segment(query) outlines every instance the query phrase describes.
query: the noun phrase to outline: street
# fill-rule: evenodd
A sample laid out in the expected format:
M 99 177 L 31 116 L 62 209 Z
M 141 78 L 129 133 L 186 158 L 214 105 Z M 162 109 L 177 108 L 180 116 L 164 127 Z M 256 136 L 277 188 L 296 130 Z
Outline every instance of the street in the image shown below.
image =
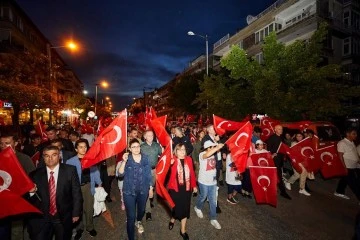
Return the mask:
M 279 196 L 277 209 L 267 205 L 256 205 L 254 199 L 248 199 L 238 196 L 239 202 L 236 206 L 226 202 L 226 185 L 219 188 L 219 200 L 222 213 L 218 215 L 218 220 L 223 228 L 217 231 L 210 223 L 208 218 L 209 208 L 207 203 L 203 207 L 204 219 L 199 219 L 193 210 L 195 199 L 193 197 L 191 215 L 187 225 L 187 229 L 190 239 L 200 240 L 215 239 L 305 239 L 335 239 L 351 239 L 353 235 L 355 218 L 360 206 L 355 196 L 347 188 L 347 195 L 351 197 L 349 201 L 332 195 L 339 179 L 323 180 L 319 174 L 314 181 L 308 181 L 312 194 L 309 198 L 298 193 L 298 183 L 292 184 L 292 190 L 287 192 L 292 196 L 291 202 Z M 145 230 L 144 234 L 137 234 L 137 239 L 181 239 L 179 233 L 180 223 L 176 222 L 173 230 L 168 230 L 169 215 L 166 207 L 159 203 L 155 203 L 155 207 L 152 210 L 152 221 L 146 222 L 144 216 L 143 223 Z M 126 228 L 125 211 L 120 210 L 120 196 L 117 188 L 113 188 L 113 203 L 106 203 L 111 212 L 115 227 L 113 228 L 106 222 L 102 216 L 96 217 L 95 224 L 98 234 L 97 239 L 115 240 L 126 239 Z M 93 239 L 85 232 L 82 239 Z

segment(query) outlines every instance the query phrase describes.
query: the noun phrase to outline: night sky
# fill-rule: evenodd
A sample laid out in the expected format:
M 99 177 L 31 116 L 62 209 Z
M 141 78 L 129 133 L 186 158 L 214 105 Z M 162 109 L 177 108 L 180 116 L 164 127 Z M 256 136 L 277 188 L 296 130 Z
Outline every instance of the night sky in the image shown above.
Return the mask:
M 79 52 L 71 53 L 64 49 L 57 49 L 67 63 L 75 72 L 83 83 L 90 96 L 95 96 L 95 84 L 103 79 L 109 81 L 110 89 L 99 89 L 99 99 L 106 96 L 110 96 L 114 106 L 114 110 L 120 110 L 132 102 L 132 98 L 142 96 L 143 87 L 151 88 L 160 87 L 186 68 L 189 62 L 205 52 L 205 41 L 199 37 L 186 35 L 189 30 L 202 35 L 209 34 L 209 52 L 211 52 L 213 44 L 228 33 L 232 36 L 237 30 L 246 26 L 246 15 L 256 15 L 275 1 L 271 0 L 224 0 L 220 1 L 188 0 L 174 1 L 170 0 L 107 0 L 103 1 L 85 0 L 38 0 L 34 1 L 26 0 L 18 0 L 17 2 L 54 46 L 62 46 L 67 39 L 72 38 L 80 44 Z

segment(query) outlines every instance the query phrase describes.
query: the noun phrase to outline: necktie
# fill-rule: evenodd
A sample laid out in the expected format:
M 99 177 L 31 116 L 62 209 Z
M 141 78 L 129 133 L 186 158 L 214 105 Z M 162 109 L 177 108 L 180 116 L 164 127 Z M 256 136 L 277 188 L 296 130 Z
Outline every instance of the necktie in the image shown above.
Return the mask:
M 56 190 L 55 185 L 54 172 L 52 171 L 50 172 L 49 185 L 50 201 L 50 205 L 49 212 L 51 215 L 55 215 L 57 213 L 56 200 Z

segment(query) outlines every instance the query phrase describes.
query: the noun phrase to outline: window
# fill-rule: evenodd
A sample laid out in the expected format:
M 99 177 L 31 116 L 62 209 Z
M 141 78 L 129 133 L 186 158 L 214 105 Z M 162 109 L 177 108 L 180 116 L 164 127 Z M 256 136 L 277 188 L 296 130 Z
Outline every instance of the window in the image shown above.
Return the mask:
M 350 12 L 349 11 L 345 11 L 343 15 L 343 21 L 345 26 L 350 26 Z
M 260 33 L 260 40 L 261 42 L 264 38 L 264 30 L 261 30 Z
M 13 21 L 13 17 L 11 9 L 8 7 L 2 7 L 1 10 L 1 18 L 4 18 L 2 19 Z
M 0 43 L 5 42 L 10 43 L 11 39 L 11 35 L 10 30 L 0 29 Z
M 348 55 L 351 53 L 351 42 L 350 38 L 345 38 L 343 41 L 343 56 Z
M 21 19 L 19 16 L 16 20 L 17 27 L 23 32 L 24 31 L 22 19 Z
M 238 45 L 240 45 L 238 46 L 242 49 L 244 49 L 243 46 L 243 40 L 241 40 Z
M 265 37 L 269 35 L 268 27 L 266 28 L 265 29 Z
M 273 31 L 274 30 L 273 27 L 275 25 L 271 24 L 269 26 L 269 33 Z
M 256 61 L 261 64 L 263 63 L 263 53 L 261 52 L 255 55 L 255 57 Z
M 259 36 L 259 32 L 256 32 L 255 37 L 255 43 L 258 43 L 260 40 Z

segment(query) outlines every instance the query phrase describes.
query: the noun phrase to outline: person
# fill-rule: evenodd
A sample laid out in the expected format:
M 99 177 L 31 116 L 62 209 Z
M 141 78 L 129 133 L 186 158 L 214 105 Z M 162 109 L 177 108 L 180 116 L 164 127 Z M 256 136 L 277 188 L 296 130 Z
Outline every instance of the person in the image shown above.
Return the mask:
M 190 140 L 188 136 L 184 135 L 182 128 L 178 126 L 179 127 L 175 127 L 175 137 L 172 139 L 173 143 L 173 150 L 177 144 L 181 143 L 185 145 L 186 147 L 186 151 L 187 155 L 191 155 L 192 151 L 193 151 L 193 147 Z
M 22 153 L 15 149 L 18 144 L 18 134 L 13 132 L 9 132 L 4 134 L 0 138 L 0 151 L 3 151 L 5 148 L 10 147 L 15 151 L 15 154 L 20 164 L 27 175 L 28 175 L 35 170 L 35 166 L 29 156 Z M 0 223 L 0 236 L 3 237 L 5 236 L 1 233 L 4 231 L 6 236 L 11 235 L 11 239 L 17 239 L 23 236 L 24 230 L 24 222 L 22 217 L 16 218 L 18 217 L 10 217 L 12 218 L 7 218 Z
M 217 144 L 209 140 L 204 143 L 204 151 L 200 153 L 199 157 L 200 167 L 199 171 L 198 182 L 200 193 L 198 196 L 194 209 L 196 213 L 199 218 L 203 218 L 202 208 L 206 199 L 210 200 L 209 201 L 210 209 L 210 223 L 217 229 L 221 229 L 221 226 L 217 220 L 216 205 L 217 205 L 216 200 L 217 185 L 216 174 L 216 164 L 215 155 L 225 144 Z
M 152 185 L 154 188 L 155 184 L 155 180 L 156 174 L 155 169 L 158 162 L 158 158 L 162 155 L 163 150 L 159 143 L 155 142 L 154 141 L 154 134 L 152 130 L 146 130 L 143 135 L 144 141 L 140 146 L 141 146 L 141 152 L 147 156 L 149 160 L 151 168 L 152 181 Z M 151 221 L 152 219 L 151 209 L 153 200 L 153 198 L 148 198 L 146 204 L 146 210 L 145 208 L 146 215 L 146 221 Z
M 141 143 L 142 143 L 141 139 L 139 137 L 139 132 L 136 128 L 132 128 L 129 133 L 128 136 L 128 142 L 129 144 L 132 139 L 136 139 Z
M 32 134 L 31 136 L 30 134 L 30 139 L 31 143 L 26 145 L 25 144 L 22 152 L 30 157 L 33 157 L 35 153 L 37 153 L 39 150 L 39 146 L 41 142 L 41 136 L 37 134 Z
M 71 152 L 75 152 L 74 146 L 72 142 L 69 138 L 69 131 L 67 129 L 63 128 L 64 129 L 60 129 L 59 133 L 59 137 L 62 141 L 63 142 L 63 146 L 67 146 L 65 148 L 66 150 Z
M 228 188 L 228 194 L 227 201 L 231 204 L 236 204 L 239 202 L 238 201 L 235 197 L 237 193 L 241 192 L 241 187 L 242 183 L 240 179 L 241 178 L 237 171 L 234 167 L 233 158 L 232 160 L 231 154 L 227 154 L 226 161 L 226 181 Z
M 308 174 L 307 170 L 305 168 L 302 163 L 299 163 L 299 167 L 301 168 L 301 174 L 299 174 L 294 168 L 293 170 L 294 174 L 288 179 L 284 178 L 284 182 L 285 186 L 288 190 L 291 190 L 291 184 L 294 184 L 296 180 L 300 179 L 299 182 L 299 186 L 300 188 L 299 193 L 304 195 L 307 196 L 311 196 L 311 194 L 310 193 L 306 191 L 305 187 Z M 295 142 L 294 140 L 291 144 L 291 147 L 295 145 L 304 139 L 304 137 L 302 133 L 297 133 L 295 136 Z
M 56 239 L 70 240 L 72 236 L 72 225 L 79 220 L 82 210 L 82 204 L 83 200 L 78 176 L 77 176 L 75 167 L 63 164 L 60 163 L 59 149 L 55 146 L 48 145 L 43 150 L 43 155 L 45 163 L 45 167 L 38 168 L 30 174 L 31 179 L 36 185 L 36 189 L 31 193 L 30 202 L 42 212 L 42 215 L 32 215 L 28 221 L 28 229 L 31 240 L 45 240 L 52 239 L 54 234 Z
M 285 156 L 281 153 L 277 153 L 277 151 L 282 141 L 281 134 L 282 136 L 283 131 L 283 127 L 280 125 L 276 125 L 274 129 L 275 133 L 270 136 L 267 141 L 267 147 L 268 151 L 272 154 L 275 166 L 276 166 L 277 170 L 278 179 L 282 179 L 282 173 L 283 161 Z M 285 186 L 283 181 L 279 181 L 278 186 L 280 193 L 281 196 L 289 200 L 291 200 L 291 198 L 286 191 Z
M 192 192 L 197 193 L 196 181 L 195 174 L 193 167 L 193 163 L 191 157 L 186 156 L 186 148 L 184 144 L 180 143 L 175 146 L 174 152 L 175 156 L 171 161 L 170 175 L 168 185 L 169 193 L 171 197 L 175 204 L 174 208 L 172 209 L 172 213 L 171 218 L 169 224 L 170 231 L 174 226 L 175 220 L 179 220 L 181 224 L 180 234 L 184 240 L 190 239 L 186 231 L 186 223 L 188 218 L 190 218 L 190 209 Z
M 61 163 L 66 163 L 66 161 L 76 155 L 75 152 L 69 151 L 64 149 L 63 145 L 63 141 L 59 138 L 58 138 L 50 141 L 50 144 L 59 148 L 60 152 L 60 159 Z
M 123 152 L 117 155 L 117 159 L 121 159 L 117 162 L 116 167 L 115 176 L 116 176 L 118 184 L 118 186 L 120 194 L 121 206 L 121 210 L 125 211 L 125 205 L 123 195 L 123 177 L 120 177 L 119 174 L 119 170 L 122 163 L 122 157 L 124 153 Z
M 258 126 L 254 126 L 253 133 L 251 141 L 254 145 L 258 139 L 259 140 L 260 140 L 261 132 L 262 134 L 262 129 Z
M 77 155 L 73 157 L 66 161 L 66 164 L 71 165 L 76 167 L 78 178 L 81 186 L 81 190 L 84 201 L 83 204 L 83 214 L 81 219 L 79 223 L 76 228 L 76 234 L 74 240 L 80 240 L 84 231 L 84 224 L 86 230 L 91 237 L 97 236 L 97 232 L 95 229 L 93 221 L 94 209 L 94 200 L 95 188 L 96 184 L 100 187 L 102 186 L 102 182 L 100 178 L 100 174 L 97 166 L 95 165 L 89 168 L 82 169 L 81 165 L 81 161 L 84 156 L 89 149 L 89 145 L 87 139 L 79 139 L 75 144 L 75 148 Z
M 199 131 L 197 135 L 197 139 L 193 145 L 192 159 L 193 159 L 195 173 L 197 177 L 198 176 L 199 166 L 199 155 L 202 148 L 201 142 L 204 136 L 205 136 L 205 132 L 203 131 Z
M 359 167 L 360 169 L 360 161 L 358 153 L 354 142 L 357 137 L 357 132 L 355 128 L 350 127 L 345 131 L 346 137 L 337 143 L 337 148 L 339 155 L 339 157 L 347 169 L 347 175 L 341 177 L 339 181 L 334 195 L 346 199 L 350 199 L 345 193 L 347 184 L 360 202 L 360 184 L 359 180 L 360 172 Z
M 139 140 L 135 138 L 129 142 L 129 147 L 130 153 L 124 153 L 122 162 L 119 169 L 119 176 L 124 177 L 123 184 L 123 196 L 125 205 L 127 220 L 127 232 L 129 240 L 135 240 L 135 226 L 136 226 L 140 234 L 144 232 L 144 228 L 141 221 L 145 213 L 145 209 L 146 201 L 148 197 L 152 198 L 153 191 L 151 173 L 151 168 L 149 160 L 147 156 L 141 153 Z
M 70 131 L 69 138 L 69 139 L 72 143 L 74 147 L 75 150 L 75 142 L 80 139 L 80 134 L 78 132 L 74 131 L 72 131 L 71 133 Z

